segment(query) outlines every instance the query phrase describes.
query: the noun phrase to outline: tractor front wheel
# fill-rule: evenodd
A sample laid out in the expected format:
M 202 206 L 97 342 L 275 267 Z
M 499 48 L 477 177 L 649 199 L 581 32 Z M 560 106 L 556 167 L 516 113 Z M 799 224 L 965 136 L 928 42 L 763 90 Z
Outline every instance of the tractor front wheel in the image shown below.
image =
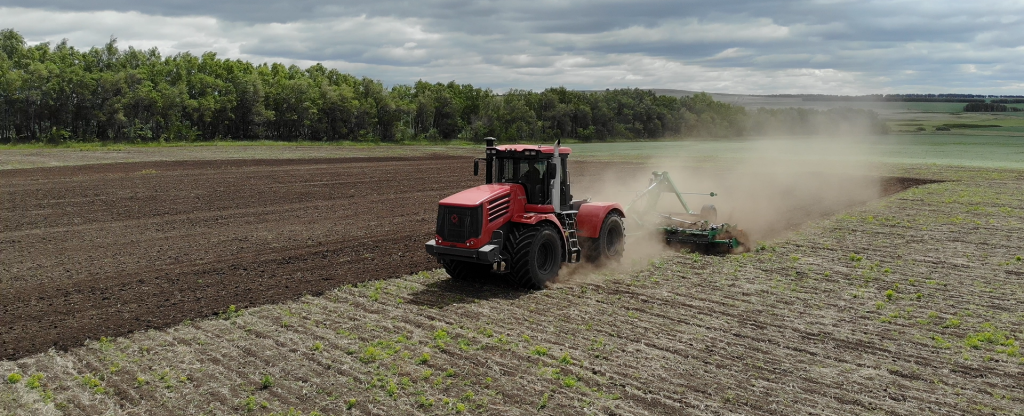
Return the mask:
M 512 246 L 510 279 L 517 285 L 528 289 L 537 290 L 542 289 L 558 275 L 562 262 L 562 239 L 556 229 L 550 225 L 542 224 L 531 226 L 522 226 L 514 228 L 511 235 Z
M 486 277 L 493 267 L 488 264 L 483 264 L 467 262 L 455 260 L 443 260 L 442 264 L 445 270 L 453 280 L 462 281 L 471 280 L 475 279 L 480 280 Z

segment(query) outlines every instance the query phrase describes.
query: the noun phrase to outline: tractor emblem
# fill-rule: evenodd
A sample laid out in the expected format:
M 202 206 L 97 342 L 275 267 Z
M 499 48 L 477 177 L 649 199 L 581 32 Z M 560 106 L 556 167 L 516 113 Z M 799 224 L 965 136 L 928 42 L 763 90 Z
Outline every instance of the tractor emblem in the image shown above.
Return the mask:
M 453 224 L 458 224 L 458 216 L 455 214 L 453 214 L 450 218 Z

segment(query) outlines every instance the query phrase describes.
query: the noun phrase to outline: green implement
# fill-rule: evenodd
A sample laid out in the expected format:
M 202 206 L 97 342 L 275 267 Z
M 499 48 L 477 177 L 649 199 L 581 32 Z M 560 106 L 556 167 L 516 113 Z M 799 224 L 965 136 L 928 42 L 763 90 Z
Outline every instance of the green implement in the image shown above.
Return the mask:
M 643 229 L 655 229 L 661 232 L 667 244 L 683 246 L 695 252 L 712 253 L 725 253 L 747 251 L 746 234 L 736 226 L 726 223 L 714 223 L 717 219 L 717 210 L 714 205 L 708 204 L 704 205 L 699 212 L 693 212 L 683 198 L 685 194 L 715 196 L 715 192 L 703 193 L 684 193 L 679 191 L 667 172 L 654 171 L 646 189 L 640 192 L 626 207 L 626 216 Z M 659 212 L 658 204 L 662 193 L 673 193 L 685 212 L 668 214 Z

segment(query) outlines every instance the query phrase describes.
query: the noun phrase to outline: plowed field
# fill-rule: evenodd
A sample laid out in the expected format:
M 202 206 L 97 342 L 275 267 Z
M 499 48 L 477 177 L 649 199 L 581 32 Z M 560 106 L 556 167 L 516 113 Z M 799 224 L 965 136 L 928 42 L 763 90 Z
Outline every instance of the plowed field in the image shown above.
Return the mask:
M 879 182 L 880 201 L 857 200 L 813 199 L 786 197 L 772 209 L 775 228 L 800 226 L 742 255 L 705 256 L 653 250 L 621 269 L 584 272 L 545 291 L 527 292 L 491 282 L 455 284 L 435 268 L 420 246 L 431 235 L 437 199 L 480 181 L 469 175 L 470 157 L 435 157 L 132 163 L 0 171 L 0 348 L 0 377 L 0 414 L 453 414 L 1017 414 L 1024 412 L 1024 362 L 1017 342 L 1024 338 L 1024 239 L 1024 172 L 935 167 L 903 168 L 905 174 L 944 182 L 890 177 Z M 578 197 L 608 181 L 607 171 L 623 176 L 643 174 L 647 165 L 576 162 L 573 172 Z M 626 254 L 648 249 L 630 242 Z M 856 178 L 823 180 L 840 185 Z
M 0 358 L 9 359 L 55 347 L 64 348 L 81 344 L 85 339 L 126 334 L 140 329 L 163 327 L 216 312 L 232 304 L 244 307 L 314 294 L 348 283 L 397 276 L 435 267 L 421 249 L 436 215 L 436 202 L 447 194 L 475 183 L 466 158 L 440 156 L 413 158 L 366 158 L 297 160 L 158 162 L 115 164 L 3 171 L 2 180 L 2 233 L 0 237 L 0 317 Z
M 292 160 L 179 161 L 105 164 L 5 171 L 0 181 L 3 192 L 0 249 L 1 317 L 0 358 L 11 359 L 53 348 L 65 349 L 102 336 L 117 336 L 144 329 L 165 327 L 219 312 L 233 304 L 240 308 L 292 299 L 356 282 L 393 277 L 437 267 L 423 252 L 422 243 L 430 237 L 438 199 L 481 182 L 469 174 L 470 158 L 438 155 L 427 157 L 374 157 Z M 612 165 L 620 175 L 634 176 L 646 169 L 640 165 L 576 162 L 573 168 L 579 183 L 599 181 Z M 883 182 L 883 193 L 890 194 L 922 181 L 891 177 Z M 807 220 L 799 211 L 778 221 L 791 226 Z

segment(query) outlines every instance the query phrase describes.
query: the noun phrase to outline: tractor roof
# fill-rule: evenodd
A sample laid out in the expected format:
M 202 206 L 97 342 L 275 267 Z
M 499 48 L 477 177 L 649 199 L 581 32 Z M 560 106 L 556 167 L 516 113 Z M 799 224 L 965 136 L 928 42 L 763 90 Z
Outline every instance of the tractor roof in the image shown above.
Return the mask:
M 516 145 L 507 145 L 495 146 L 499 151 L 508 152 L 523 152 L 527 150 L 533 150 L 538 151 L 541 153 L 554 154 L 554 146 L 534 145 L 522 145 L 518 144 Z M 571 153 L 571 149 L 567 147 L 559 146 L 559 154 L 566 155 Z

